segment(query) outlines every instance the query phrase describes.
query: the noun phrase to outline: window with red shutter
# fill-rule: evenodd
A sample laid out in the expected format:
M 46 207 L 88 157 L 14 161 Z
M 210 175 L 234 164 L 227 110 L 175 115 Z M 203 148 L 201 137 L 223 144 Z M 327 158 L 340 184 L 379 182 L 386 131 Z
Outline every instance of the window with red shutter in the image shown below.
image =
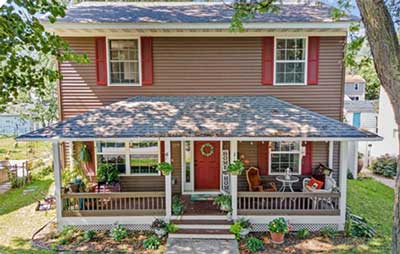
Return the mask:
M 318 83 L 319 69 L 319 59 L 320 41 L 320 37 L 309 37 L 308 44 L 308 55 L 307 76 L 307 84 L 310 85 L 317 85 Z
M 96 81 L 97 85 L 107 85 L 107 57 L 106 38 L 104 37 L 96 37 L 95 39 L 95 43 L 96 71 Z
M 262 84 L 265 85 L 273 85 L 274 67 L 274 37 L 264 37 L 262 40 Z
M 142 80 L 142 84 L 145 85 L 152 85 L 153 83 L 153 65 L 152 60 L 153 62 L 153 57 L 152 50 L 153 52 L 152 45 L 153 41 L 152 37 L 141 37 L 141 60 L 142 66 L 141 64 Z

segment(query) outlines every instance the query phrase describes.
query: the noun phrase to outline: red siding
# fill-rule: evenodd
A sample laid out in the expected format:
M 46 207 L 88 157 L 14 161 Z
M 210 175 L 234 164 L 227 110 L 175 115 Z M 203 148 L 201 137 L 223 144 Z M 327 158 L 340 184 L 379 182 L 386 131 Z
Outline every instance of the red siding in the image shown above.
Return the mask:
M 96 49 L 95 48 L 96 54 L 96 81 L 97 85 L 107 85 L 107 57 L 106 38 L 104 37 L 96 37 L 95 41 L 95 45 Z

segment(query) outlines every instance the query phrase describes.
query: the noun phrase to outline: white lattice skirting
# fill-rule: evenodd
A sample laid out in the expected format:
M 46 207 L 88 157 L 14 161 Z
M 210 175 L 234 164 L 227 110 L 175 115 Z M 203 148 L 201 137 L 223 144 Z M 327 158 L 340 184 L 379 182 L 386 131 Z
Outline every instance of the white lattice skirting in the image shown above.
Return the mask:
M 339 230 L 339 224 L 289 224 L 294 228 L 291 230 L 296 231 L 303 229 L 306 229 L 310 231 L 318 231 L 324 228 L 330 228 L 335 230 Z M 252 231 L 255 232 L 264 232 L 268 231 L 268 227 L 267 224 L 252 224 Z

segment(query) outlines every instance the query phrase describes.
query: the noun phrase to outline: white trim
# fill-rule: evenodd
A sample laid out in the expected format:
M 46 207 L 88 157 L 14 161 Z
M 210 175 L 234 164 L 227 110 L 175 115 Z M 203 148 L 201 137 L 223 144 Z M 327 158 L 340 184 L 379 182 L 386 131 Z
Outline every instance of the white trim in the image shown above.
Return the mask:
M 55 23 L 51 23 L 43 20 L 42 23 L 46 29 L 122 29 L 228 29 L 230 28 L 230 23 L 158 23 L 135 23 L 131 22 L 121 23 L 89 23 L 67 22 L 59 21 Z M 325 21 L 327 22 L 247 22 L 243 24 L 245 29 L 342 29 L 347 31 L 352 22 L 343 21 L 339 22 Z
M 333 141 L 329 141 L 328 157 L 328 167 L 331 169 L 333 169 L 333 157 L 334 143 Z
M 141 62 L 142 64 L 141 57 L 141 37 L 139 36 L 126 36 L 122 37 L 116 36 L 107 36 L 106 39 L 106 44 L 107 52 L 106 56 L 107 66 L 107 86 L 113 86 L 134 87 L 141 87 L 142 85 L 142 80 L 141 69 L 142 69 Z M 110 68 L 110 52 L 109 41 L 111 40 L 137 40 L 138 50 L 138 67 L 139 83 L 112 83 L 111 81 Z
M 184 194 L 190 194 L 194 193 L 194 149 L 193 151 L 194 146 L 193 141 L 187 140 L 182 140 L 181 143 L 181 159 L 182 163 L 181 168 L 181 193 Z M 191 157 L 192 159 L 190 163 L 190 182 L 186 184 L 186 161 L 185 154 L 186 156 L 185 149 L 185 142 L 190 142 Z M 184 191 L 188 189 L 193 190 L 191 191 Z M 186 186 L 191 186 L 187 189 Z
M 291 37 L 287 36 L 281 36 L 277 37 L 274 37 L 274 66 L 273 81 L 273 85 L 276 86 L 305 86 L 307 85 L 307 81 L 308 59 L 308 37 L 306 36 Z M 301 61 L 305 61 L 304 62 L 304 82 L 302 83 L 276 83 L 276 79 L 277 65 L 278 62 L 277 57 L 277 40 L 280 39 L 305 39 L 304 52 L 305 59 Z M 279 60 L 279 62 L 288 63 L 292 62 L 296 63 L 300 62 L 300 60 Z
M 62 224 L 60 223 L 62 219 L 62 205 L 61 192 L 62 184 L 61 177 L 62 179 L 61 172 L 61 164 L 62 166 L 61 160 L 60 145 L 57 141 L 52 143 L 53 157 L 54 176 L 55 184 L 55 189 L 56 209 L 56 216 L 58 224 L 58 229 L 62 229 Z
M 132 142 L 136 140 L 143 140 L 143 141 L 156 139 L 164 141 L 168 140 L 171 141 L 176 141 L 187 140 L 200 141 L 209 140 L 211 139 L 215 141 L 229 141 L 233 140 L 240 141 L 325 141 L 323 142 L 330 141 L 381 141 L 384 139 L 380 136 L 374 137 L 355 138 L 343 137 L 245 137 L 247 136 L 239 137 L 205 137 L 199 136 L 201 137 L 154 137 L 132 138 L 120 137 L 122 138 L 95 138 L 97 137 L 89 138 L 62 138 L 58 137 L 48 138 L 16 138 L 17 141 L 58 141 L 62 142 L 75 141 L 108 141 L 121 142 L 128 141 Z
M 340 221 L 344 223 L 346 219 L 346 210 L 347 184 L 348 162 L 348 142 L 344 141 L 343 140 L 340 144 L 340 159 L 339 178 L 340 198 L 339 202 L 340 216 Z M 340 230 L 344 230 L 344 227 L 341 227 Z
M 61 227 L 69 225 L 112 225 L 116 223 L 123 224 L 131 224 L 135 225 L 136 224 L 140 225 L 143 224 L 149 224 L 149 225 L 153 222 L 155 218 L 164 218 L 164 216 L 92 216 L 88 217 L 63 217 L 59 222 L 58 226 Z M 56 210 L 61 210 L 60 208 Z
M 230 182 L 231 192 L 230 190 L 231 197 L 232 203 L 231 201 L 232 209 L 232 219 L 236 220 L 238 217 L 238 211 L 237 207 L 238 207 L 237 203 L 238 187 L 238 176 L 236 175 L 232 175 L 231 173 L 230 178 Z M 231 141 L 230 142 L 230 162 L 232 163 L 236 160 L 238 159 L 238 142 L 235 140 Z
M 171 173 L 165 176 L 165 203 L 166 215 L 165 217 L 168 222 L 171 217 L 172 213 L 172 180 L 172 173 Z M 164 154 L 165 162 L 169 163 L 173 162 L 171 160 L 171 142 L 167 140 L 167 141 L 164 142 L 165 149 L 164 147 Z

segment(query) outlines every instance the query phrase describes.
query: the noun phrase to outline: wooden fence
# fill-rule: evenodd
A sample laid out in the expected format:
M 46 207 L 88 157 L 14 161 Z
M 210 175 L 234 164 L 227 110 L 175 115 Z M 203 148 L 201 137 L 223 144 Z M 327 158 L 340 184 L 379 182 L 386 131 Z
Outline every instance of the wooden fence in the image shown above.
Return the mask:
M 62 203 L 62 215 L 65 217 L 88 216 L 148 216 L 165 215 L 165 192 L 116 192 L 114 193 L 67 193 L 61 195 Z
M 313 193 L 291 192 L 238 192 L 238 214 L 241 215 L 340 215 L 339 207 L 340 193 Z

